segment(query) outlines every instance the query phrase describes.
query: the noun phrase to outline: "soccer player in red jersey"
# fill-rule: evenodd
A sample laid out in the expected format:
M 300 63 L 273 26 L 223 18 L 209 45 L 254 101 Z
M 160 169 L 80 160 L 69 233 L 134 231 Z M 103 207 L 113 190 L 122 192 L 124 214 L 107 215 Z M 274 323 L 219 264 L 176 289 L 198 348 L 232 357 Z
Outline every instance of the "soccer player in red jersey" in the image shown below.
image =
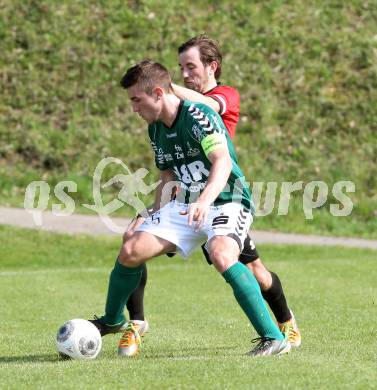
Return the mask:
M 185 87 L 173 84 L 174 92 L 179 98 L 206 104 L 220 114 L 231 138 L 235 137 L 236 127 L 240 112 L 240 100 L 239 93 L 233 87 L 222 85 L 218 81 L 221 74 L 222 56 L 217 42 L 204 35 L 200 35 L 189 40 L 180 46 L 178 50 L 180 67 Z M 301 342 L 301 336 L 292 312 L 288 307 L 281 283 L 279 278 L 275 273 L 268 271 L 262 262 L 251 238 L 248 236 L 245 241 L 243 251 L 238 260 L 246 265 L 255 276 L 259 284 L 264 298 L 274 314 L 280 328 L 287 336 L 292 346 L 299 346 Z M 142 335 L 148 330 L 148 324 L 144 317 L 143 301 L 144 291 L 147 279 L 147 270 L 145 266 L 141 282 L 139 286 L 131 296 L 127 303 L 127 308 L 130 315 L 130 321 L 133 325 L 133 330 L 125 333 L 123 338 L 129 340 L 130 350 L 134 349 L 134 330 Z M 142 217 L 136 219 L 129 231 L 125 233 L 125 239 L 132 234 L 134 229 L 142 223 Z M 203 247 L 206 258 L 210 264 L 208 255 Z

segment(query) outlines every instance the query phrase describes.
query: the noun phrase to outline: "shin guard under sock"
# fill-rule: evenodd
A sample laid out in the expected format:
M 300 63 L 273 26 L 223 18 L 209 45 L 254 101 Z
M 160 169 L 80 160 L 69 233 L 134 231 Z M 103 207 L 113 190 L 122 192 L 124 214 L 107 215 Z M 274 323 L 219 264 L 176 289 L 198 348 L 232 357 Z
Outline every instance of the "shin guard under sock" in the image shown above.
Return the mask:
M 239 262 L 237 262 L 229 268 L 222 274 L 226 282 L 230 284 L 232 288 L 237 301 L 249 319 L 259 335 L 262 337 L 269 337 L 275 339 L 282 340 L 284 337 L 276 325 L 273 321 L 262 297 L 259 285 L 254 276 L 248 269 L 246 266 Z
M 127 301 L 132 292 L 136 289 L 140 281 L 142 273 L 142 265 L 134 268 L 127 267 L 123 265 L 117 260 L 113 269 L 110 275 L 106 305 L 105 310 L 104 322 L 109 325 L 119 324 L 125 320 L 124 312 L 124 308 Z

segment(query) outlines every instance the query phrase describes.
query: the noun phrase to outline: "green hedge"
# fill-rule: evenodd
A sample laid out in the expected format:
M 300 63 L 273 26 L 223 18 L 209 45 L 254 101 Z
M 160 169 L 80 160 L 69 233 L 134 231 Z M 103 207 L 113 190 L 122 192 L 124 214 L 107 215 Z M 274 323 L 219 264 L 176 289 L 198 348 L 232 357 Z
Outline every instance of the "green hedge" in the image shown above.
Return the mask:
M 51 184 L 69 178 L 79 181 L 79 193 L 74 196 L 83 203 L 91 199 L 91 176 L 98 161 L 105 156 L 120 157 L 132 170 L 143 166 L 153 170 L 153 158 L 146 139 L 145 124 L 131 113 L 126 93 L 117 86 L 125 68 L 146 57 L 156 59 L 171 69 L 175 82 L 180 80 L 176 51 L 179 44 L 194 35 L 205 32 L 219 40 L 224 51 L 223 82 L 238 87 L 242 100 L 242 114 L 235 142 L 241 164 L 250 181 L 288 180 L 297 181 L 324 180 L 331 186 L 338 180 L 353 180 L 356 185 L 356 193 L 351 196 L 357 208 L 347 221 L 361 223 L 363 227 L 343 233 L 371 235 L 377 227 L 375 213 L 377 206 L 376 188 L 377 124 L 377 37 L 376 33 L 377 7 L 372 1 L 230 1 L 67 1 L 18 1 L 3 0 L 0 6 L 0 114 L 0 203 L 21 205 L 25 186 L 32 180 L 43 178 Z M 330 231 L 319 217 L 316 230 Z M 275 225 L 271 218 L 261 222 L 261 226 Z M 297 230 L 305 230 L 304 220 Z M 284 228 L 284 223 L 278 223 L 277 228 Z M 344 219 L 335 226 L 345 225 Z

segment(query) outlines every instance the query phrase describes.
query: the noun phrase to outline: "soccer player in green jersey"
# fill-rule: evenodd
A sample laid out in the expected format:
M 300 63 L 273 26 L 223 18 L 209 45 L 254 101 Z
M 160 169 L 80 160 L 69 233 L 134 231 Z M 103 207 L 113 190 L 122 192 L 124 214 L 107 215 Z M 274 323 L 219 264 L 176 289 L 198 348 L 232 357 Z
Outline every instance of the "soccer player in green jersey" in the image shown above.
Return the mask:
M 127 91 L 133 110 L 147 122 L 150 141 L 154 151 L 156 165 L 160 172 L 160 181 L 152 211 L 149 216 L 123 244 L 110 276 L 105 315 L 94 322 L 100 330 L 102 335 L 118 331 L 125 324 L 124 309 L 129 296 L 139 285 L 144 262 L 165 253 L 178 251 L 187 258 L 193 249 L 204 241 L 211 260 L 217 270 L 231 286 L 237 301 L 260 336 L 259 344 L 249 354 L 253 356 L 282 354 L 290 351 L 291 345 L 272 320 L 263 300 L 259 286 L 253 274 L 238 259 L 251 222 L 254 206 L 242 172 L 238 165 L 233 146 L 228 133 L 219 115 L 206 105 L 181 100 L 174 95 L 169 74 L 162 65 L 149 61 L 143 61 L 128 70 L 120 83 Z M 172 185 L 178 185 L 181 190 L 175 200 L 170 200 Z M 118 349 L 118 354 L 123 355 L 122 341 Z
M 185 87 L 173 84 L 174 93 L 180 98 L 205 104 L 219 113 L 232 140 L 236 132 L 236 125 L 239 119 L 240 111 L 240 98 L 237 90 L 218 81 L 221 75 L 222 66 L 222 55 L 218 43 L 214 40 L 204 35 L 199 35 L 183 43 L 178 49 L 180 67 Z M 282 285 L 277 274 L 268 270 L 264 265 L 251 238 L 247 235 L 239 260 L 249 268 L 259 283 L 262 295 L 270 307 L 278 323 L 279 328 L 286 334 L 292 346 L 299 346 L 301 342 L 301 335 L 293 314 L 287 304 Z M 144 291 L 147 280 L 147 270 L 145 265 L 139 286 L 131 295 L 126 305 L 129 312 L 129 319 L 141 335 L 145 335 L 149 325 L 144 316 Z M 125 235 L 124 239 L 132 235 L 133 230 L 142 223 L 143 218 L 140 214 L 133 222 Z M 123 337 L 128 343 L 131 353 L 135 350 L 133 331 L 124 333 Z M 204 254 L 209 262 L 208 256 L 204 248 Z

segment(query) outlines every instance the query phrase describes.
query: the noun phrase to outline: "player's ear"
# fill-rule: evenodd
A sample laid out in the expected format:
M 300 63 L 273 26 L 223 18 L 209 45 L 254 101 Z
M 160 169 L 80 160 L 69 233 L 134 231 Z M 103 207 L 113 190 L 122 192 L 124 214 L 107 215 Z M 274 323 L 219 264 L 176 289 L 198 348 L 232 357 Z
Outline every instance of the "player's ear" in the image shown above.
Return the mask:
M 213 72 L 214 75 L 218 67 L 218 65 L 217 61 L 213 61 L 209 63 L 210 71 Z
M 164 90 L 160 87 L 156 87 L 155 89 L 154 87 L 153 93 L 156 99 L 156 100 L 160 100 L 162 97 L 164 93 Z

